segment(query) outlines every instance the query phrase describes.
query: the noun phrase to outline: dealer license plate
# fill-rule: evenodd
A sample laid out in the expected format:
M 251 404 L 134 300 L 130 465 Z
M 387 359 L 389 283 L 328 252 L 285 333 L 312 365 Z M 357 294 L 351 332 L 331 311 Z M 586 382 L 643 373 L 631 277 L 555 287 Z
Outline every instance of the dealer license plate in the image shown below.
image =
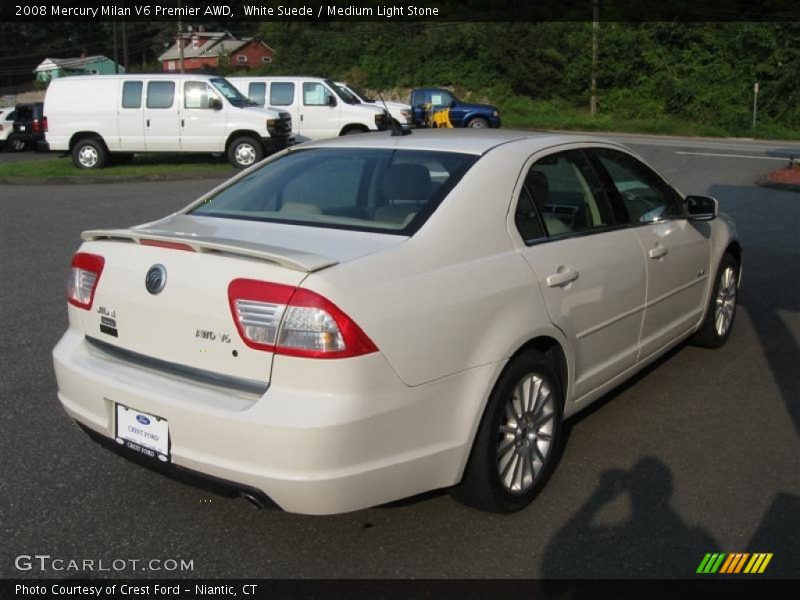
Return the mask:
M 168 462 L 170 446 L 169 435 L 169 428 L 167 420 L 120 404 L 116 404 L 116 423 L 115 438 L 117 443 L 151 458 L 156 458 L 163 462 Z

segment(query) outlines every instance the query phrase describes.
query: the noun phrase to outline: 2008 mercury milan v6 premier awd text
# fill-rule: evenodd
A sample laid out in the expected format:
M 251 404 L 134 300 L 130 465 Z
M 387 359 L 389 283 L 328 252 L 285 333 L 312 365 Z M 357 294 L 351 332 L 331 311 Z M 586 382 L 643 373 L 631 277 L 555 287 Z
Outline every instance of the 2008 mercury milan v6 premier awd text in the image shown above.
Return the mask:
M 98 441 L 160 469 L 210 479 L 259 503 L 273 502 L 287 511 L 316 514 L 352 511 L 447 486 L 462 502 L 491 511 L 508 512 L 526 506 L 545 484 L 557 460 L 563 421 L 689 336 L 702 346 L 717 347 L 727 341 L 735 314 L 742 253 L 733 221 L 721 213 L 714 198 L 682 195 L 626 148 L 595 138 L 499 130 L 433 130 L 399 136 L 375 132 L 292 147 L 248 169 L 180 211 L 161 220 L 129 229 L 87 231 L 73 259 L 67 292 L 69 327 L 53 351 L 60 399 L 66 411 Z

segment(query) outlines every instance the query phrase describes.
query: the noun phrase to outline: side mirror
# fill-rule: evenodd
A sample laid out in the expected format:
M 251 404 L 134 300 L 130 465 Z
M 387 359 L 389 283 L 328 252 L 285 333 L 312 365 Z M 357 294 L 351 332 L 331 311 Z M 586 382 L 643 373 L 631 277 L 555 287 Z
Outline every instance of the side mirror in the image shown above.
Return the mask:
M 699 221 L 706 221 L 715 219 L 719 213 L 719 203 L 715 198 L 706 196 L 687 196 L 685 199 L 685 206 L 690 220 Z
M 221 110 L 223 107 L 222 101 L 218 98 L 214 97 L 211 97 L 208 104 L 209 108 L 215 110 Z
M 453 100 L 451 100 L 449 104 L 450 109 L 451 108 L 454 108 L 456 106 L 456 102 Z
M 332 95 L 329 95 L 328 98 L 327 102 L 328 106 L 333 107 L 335 107 L 337 104 L 336 98 Z

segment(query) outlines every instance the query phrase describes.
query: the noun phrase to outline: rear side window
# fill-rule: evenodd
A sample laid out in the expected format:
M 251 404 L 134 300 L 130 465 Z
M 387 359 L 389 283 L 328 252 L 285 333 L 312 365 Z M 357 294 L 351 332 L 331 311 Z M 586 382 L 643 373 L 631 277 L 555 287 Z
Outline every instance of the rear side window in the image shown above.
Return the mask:
M 266 90 L 266 82 L 251 82 L 248 87 L 248 96 L 250 100 L 261 106 L 265 106 Z
M 408 150 L 374 149 L 315 148 L 294 151 L 263 166 L 220 192 L 192 210 L 192 214 L 226 218 L 297 224 L 302 225 L 411 235 L 422 225 L 478 158 L 470 154 Z
M 568 235 L 606 227 L 614 224 L 614 218 L 601 183 L 595 175 L 589 163 L 580 151 L 568 151 L 547 156 L 537 161 L 530 169 L 525 179 L 524 186 L 529 194 L 549 236 Z
M 150 81 L 147 87 L 147 99 L 146 104 L 147 108 L 159 109 L 163 109 L 172 107 L 174 99 L 175 83 L 172 81 Z
M 293 82 L 277 82 L 270 85 L 270 106 L 287 106 L 292 104 L 294 100 L 295 87 Z
M 136 109 L 141 108 L 142 102 L 142 93 L 143 83 L 140 81 L 126 81 L 123 83 L 122 98 L 122 108 L 131 108 Z

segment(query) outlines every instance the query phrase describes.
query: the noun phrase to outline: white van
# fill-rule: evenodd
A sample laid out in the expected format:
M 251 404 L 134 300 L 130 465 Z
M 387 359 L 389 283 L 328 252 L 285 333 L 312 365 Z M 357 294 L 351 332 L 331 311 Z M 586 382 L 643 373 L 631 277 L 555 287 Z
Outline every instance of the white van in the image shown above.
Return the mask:
M 115 158 L 120 162 L 130 160 L 136 152 L 165 152 L 226 153 L 231 163 L 238 168 L 248 167 L 268 154 L 291 145 L 291 116 L 287 112 L 256 107 L 243 96 L 225 78 L 202 75 L 176 74 L 127 74 L 123 75 L 97 75 L 66 77 L 52 80 L 45 97 L 44 112 L 47 122 L 46 142 L 50 150 L 71 152 L 75 166 L 82 168 L 101 168 Z
M 381 109 L 387 109 L 395 124 L 403 128 L 410 128 L 412 124 L 412 107 L 407 104 L 391 101 L 386 101 L 369 97 L 362 91 L 355 87 L 343 82 L 335 82 L 339 88 L 353 95 L 359 101 L 364 104 L 375 106 Z
M 230 77 L 230 81 L 240 91 L 259 106 L 266 106 L 289 111 L 292 117 L 293 127 L 293 134 L 298 142 L 311 141 L 351 134 L 388 129 L 389 122 L 383 109 L 358 102 L 351 94 L 342 90 L 332 80 L 314 77 L 303 77 L 254 76 L 250 77 Z

